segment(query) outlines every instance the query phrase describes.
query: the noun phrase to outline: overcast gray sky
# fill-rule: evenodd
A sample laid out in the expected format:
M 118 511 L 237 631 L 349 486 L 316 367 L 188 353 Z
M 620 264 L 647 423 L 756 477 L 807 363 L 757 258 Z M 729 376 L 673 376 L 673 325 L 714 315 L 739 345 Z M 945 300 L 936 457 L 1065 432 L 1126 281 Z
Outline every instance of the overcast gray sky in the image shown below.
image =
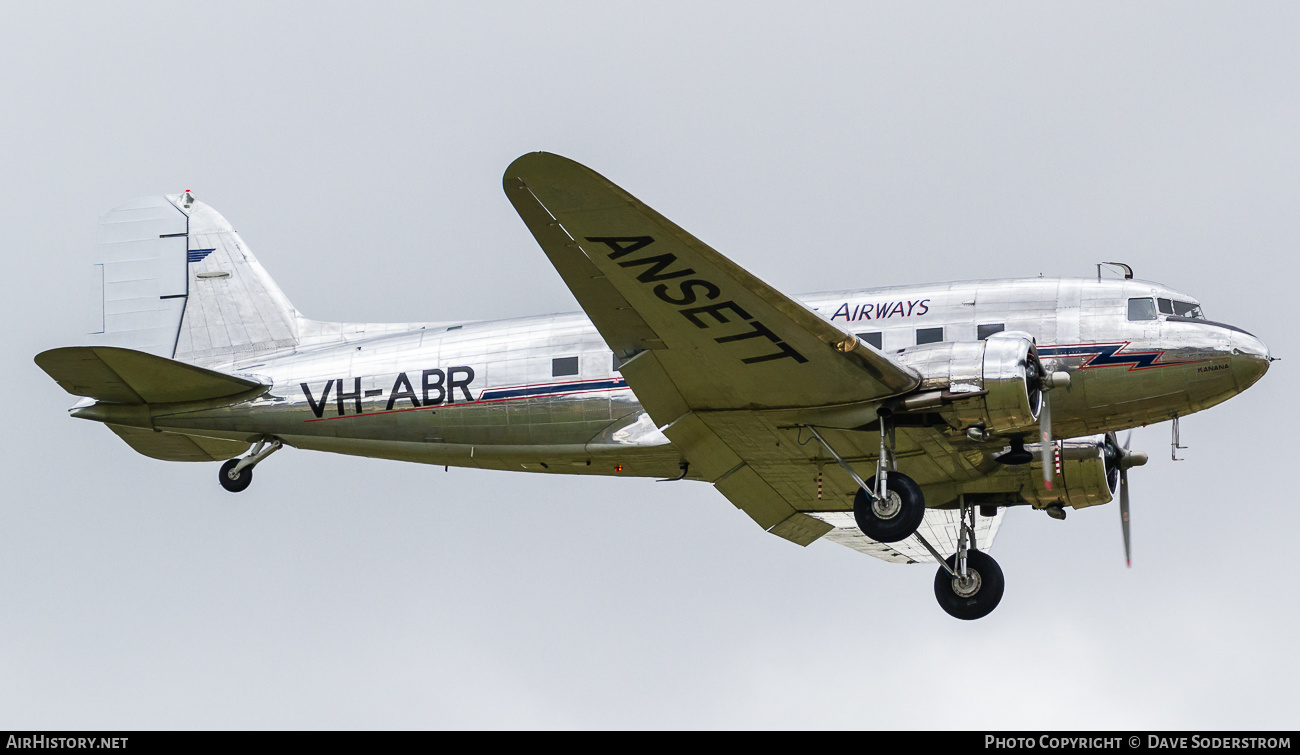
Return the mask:
M 310 727 L 1297 728 L 1295 552 L 1300 529 L 1294 489 L 1296 247 L 1300 244 L 1300 7 L 1294 3 L 543 3 L 346 5 L 313 3 L 8 4 L 0 17 L 0 213 L 5 274 L 2 346 L 11 416 L 1 442 L 8 475 L 0 510 L 0 728 Z M 588 164 L 769 282 L 793 292 L 987 277 L 1089 275 L 1103 258 L 1201 298 L 1210 317 L 1252 330 L 1284 359 L 1250 392 L 1183 422 L 1186 462 L 1169 461 L 1167 425 L 1137 431 L 1134 442 L 1153 462 L 1133 472 L 1134 568 L 1125 570 L 1116 505 L 1072 513 L 1064 523 L 1029 510 L 1012 510 L 993 551 L 1008 577 L 1005 600 L 987 620 L 959 623 L 935 605 L 931 566 L 892 566 L 825 542 L 802 549 L 764 533 L 709 486 L 453 470 L 286 450 L 258 468 L 257 484 L 236 498 L 217 487 L 215 465 L 164 463 L 137 455 L 105 428 L 64 415 L 72 400 L 31 362 L 39 350 L 84 342 L 85 271 L 98 215 L 132 197 L 189 190 L 229 218 L 300 311 L 319 320 L 390 321 L 500 318 L 577 309 L 574 301 L 500 191 L 500 174 L 515 156 L 543 148 Z

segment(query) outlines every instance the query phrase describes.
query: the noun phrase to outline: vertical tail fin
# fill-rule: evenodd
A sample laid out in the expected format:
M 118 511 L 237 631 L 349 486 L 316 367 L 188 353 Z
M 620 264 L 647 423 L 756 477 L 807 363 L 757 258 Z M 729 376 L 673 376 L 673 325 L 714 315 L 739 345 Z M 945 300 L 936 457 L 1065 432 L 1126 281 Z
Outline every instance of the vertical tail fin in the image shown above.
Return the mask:
M 187 256 L 188 278 L 188 300 L 180 327 L 174 359 L 196 363 L 220 363 L 264 352 L 293 348 L 298 342 L 299 317 L 295 309 L 224 217 L 207 205 L 193 200 L 187 194 L 168 198 L 187 211 L 189 222 Z
M 125 347 L 196 364 L 216 365 L 267 352 L 293 348 L 298 342 L 301 317 L 223 216 L 205 204 L 195 200 L 188 194 L 141 198 L 118 206 L 101 217 L 97 239 L 97 271 L 102 282 L 102 344 Z

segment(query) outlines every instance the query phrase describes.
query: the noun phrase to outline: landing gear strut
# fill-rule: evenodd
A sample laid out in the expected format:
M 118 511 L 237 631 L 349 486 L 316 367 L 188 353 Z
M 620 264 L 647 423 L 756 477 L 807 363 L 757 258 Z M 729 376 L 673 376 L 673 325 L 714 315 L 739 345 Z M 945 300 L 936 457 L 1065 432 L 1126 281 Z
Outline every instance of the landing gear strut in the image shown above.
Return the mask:
M 1001 569 L 993 558 L 977 550 L 974 535 L 974 510 L 968 506 L 963 495 L 960 500 L 962 523 L 957 552 L 942 562 L 934 581 L 935 595 L 942 609 L 951 616 L 964 620 L 974 620 L 987 615 L 995 609 L 1003 596 L 1005 584 Z
M 245 457 L 227 460 L 221 467 L 219 473 L 219 482 L 224 489 L 230 492 L 240 492 L 248 488 L 251 483 L 254 466 L 282 447 L 280 439 L 271 438 L 269 443 L 265 436 L 258 443 L 252 452 Z
M 924 517 L 925 509 L 922 491 L 912 479 L 891 469 L 892 450 L 887 444 L 888 429 L 886 417 L 882 414 L 880 453 L 876 475 L 867 482 L 836 452 L 814 427 L 806 427 L 826 450 L 859 486 L 855 498 L 854 515 L 859 528 L 865 535 L 879 542 L 894 543 L 913 537 L 941 564 L 935 579 L 935 594 L 942 609 L 955 618 L 966 620 L 981 618 L 995 609 L 1002 597 L 1005 585 L 1001 569 L 991 557 L 977 550 L 975 538 L 975 507 L 968 504 L 964 495 L 959 497 L 961 523 L 957 551 L 947 559 L 917 530 Z M 983 507 L 993 509 L 985 514 L 996 517 L 996 507 Z
M 854 516 L 859 529 L 868 537 L 882 543 L 900 542 L 915 534 L 925 515 L 924 496 L 918 484 L 909 477 L 891 469 L 892 452 L 887 443 L 888 430 L 885 416 L 880 415 L 881 434 L 880 449 L 876 473 L 869 481 L 864 481 L 857 473 L 827 442 L 813 427 L 808 428 L 828 452 L 859 486 L 854 501 Z

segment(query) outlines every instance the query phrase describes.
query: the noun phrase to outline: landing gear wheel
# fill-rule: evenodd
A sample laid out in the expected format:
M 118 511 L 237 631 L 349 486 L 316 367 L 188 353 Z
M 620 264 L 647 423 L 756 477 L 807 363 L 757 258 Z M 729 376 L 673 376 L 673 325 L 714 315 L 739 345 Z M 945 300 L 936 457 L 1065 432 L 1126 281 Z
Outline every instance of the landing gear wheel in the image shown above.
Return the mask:
M 251 483 L 253 468 L 249 466 L 239 471 L 238 476 L 232 478 L 230 473 L 239 462 L 240 458 L 233 458 L 224 462 L 219 471 L 219 480 L 222 487 L 226 490 L 232 492 L 240 492 L 248 488 Z
M 924 517 L 925 511 L 924 499 L 921 489 L 911 478 L 899 473 L 889 473 L 886 483 L 888 494 L 884 500 L 874 502 L 861 488 L 857 492 L 854 503 L 854 516 L 859 529 L 868 537 L 882 543 L 900 542 L 914 534 Z M 874 491 L 876 478 L 872 477 L 867 483 Z
M 968 578 L 964 584 L 940 567 L 935 577 L 934 588 L 936 597 L 942 609 L 951 616 L 964 620 L 972 620 L 984 617 L 994 610 L 1002 598 L 1005 585 L 1002 571 L 994 559 L 982 552 L 972 549 L 967 552 Z M 956 570 L 956 553 L 945 562 Z

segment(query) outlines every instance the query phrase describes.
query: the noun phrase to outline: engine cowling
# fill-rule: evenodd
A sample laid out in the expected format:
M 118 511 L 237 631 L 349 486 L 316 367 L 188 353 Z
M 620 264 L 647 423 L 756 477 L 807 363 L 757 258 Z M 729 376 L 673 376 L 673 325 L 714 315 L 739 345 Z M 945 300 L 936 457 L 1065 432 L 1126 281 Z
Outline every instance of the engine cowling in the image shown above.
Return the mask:
M 1042 405 L 1043 369 L 1032 338 L 1027 332 L 1005 331 L 993 335 L 982 341 L 929 344 L 907 349 L 898 356 L 899 361 L 917 370 L 923 377 L 919 392 L 943 391 L 947 394 L 943 411 L 946 419 L 961 428 L 973 428 L 990 435 L 1018 435 L 1034 430 Z M 960 394 L 977 394 L 965 398 Z
M 1059 454 L 1059 471 L 1051 491 L 1047 490 L 1041 472 L 1042 457 L 1038 449 L 1033 449 L 1034 461 L 1020 469 L 1032 485 L 1025 485 L 1021 490 L 1022 496 L 1037 509 L 1056 504 L 1079 508 L 1107 503 L 1113 499 L 1118 491 L 1120 452 L 1113 435 L 1103 434 L 1056 441 L 1053 445 L 1055 450 L 1049 452 L 1046 463 L 1056 463 Z

